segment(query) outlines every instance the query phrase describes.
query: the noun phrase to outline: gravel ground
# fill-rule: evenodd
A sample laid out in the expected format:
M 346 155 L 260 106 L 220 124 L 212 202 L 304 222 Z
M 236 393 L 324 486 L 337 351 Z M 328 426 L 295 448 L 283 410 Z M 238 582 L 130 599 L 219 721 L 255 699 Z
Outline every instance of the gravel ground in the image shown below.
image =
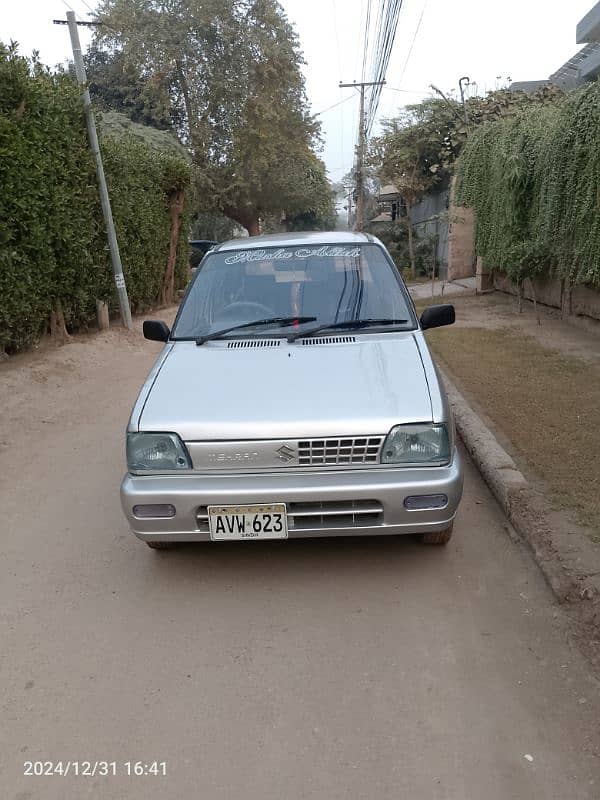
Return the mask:
M 16 800 L 191 798 L 264 800 L 410 798 L 429 800 L 596 800 L 600 795 L 599 686 L 586 660 L 570 642 L 570 620 L 557 605 L 526 550 L 510 537 L 507 523 L 472 465 L 467 461 L 465 495 L 451 544 L 445 549 L 424 549 L 409 537 L 189 546 L 156 554 L 132 537 L 120 510 L 117 488 L 124 469 L 123 433 L 136 393 L 160 347 L 114 329 L 107 334 L 78 338 L 59 350 L 44 349 L 0 365 L 0 491 L 4 507 L 1 539 L 0 768 L 3 799 Z M 24 761 L 115 761 L 116 776 L 23 776 Z M 167 776 L 127 777 L 125 761 L 166 762 Z

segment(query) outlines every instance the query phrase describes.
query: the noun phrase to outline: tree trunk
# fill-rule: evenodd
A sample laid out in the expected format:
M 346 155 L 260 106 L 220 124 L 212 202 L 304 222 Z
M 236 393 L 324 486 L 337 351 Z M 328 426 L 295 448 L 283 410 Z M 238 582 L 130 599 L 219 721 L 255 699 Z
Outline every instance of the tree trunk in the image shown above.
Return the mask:
M 519 314 L 521 314 L 523 309 L 523 294 L 524 280 L 522 279 L 518 282 L 517 287 L 518 311 Z
M 60 345 L 64 344 L 70 340 L 70 336 L 67 332 L 61 300 L 56 298 L 54 310 L 51 311 L 50 318 L 50 334 L 55 343 Z
M 434 243 L 434 249 L 432 266 L 431 287 L 431 292 L 433 298 L 435 291 L 436 270 L 437 264 L 437 253 L 439 237 L 439 234 L 436 232 Z
M 410 213 L 411 211 L 411 204 L 406 202 L 407 210 L 408 242 L 408 243 L 411 274 L 412 278 L 416 278 L 416 265 L 414 249 L 412 222 Z
M 562 286 L 561 309 L 561 319 L 564 319 L 571 314 L 572 308 L 571 290 L 570 279 L 568 278 L 563 281 Z
M 260 222 L 258 212 L 254 209 L 242 209 L 232 206 L 227 206 L 223 208 L 223 213 L 231 219 L 246 228 L 250 236 L 260 235 Z
M 170 208 L 171 228 L 168 258 L 160 293 L 159 302 L 160 305 L 168 305 L 174 303 L 175 285 L 175 270 L 180 227 L 184 203 L 184 193 L 180 189 L 171 194 Z
M 529 278 L 531 289 L 535 315 L 536 315 L 537 323 L 539 325 L 541 325 L 541 321 L 539 311 L 537 304 L 537 300 L 534 283 L 533 278 Z
M 260 229 L 259 218 L 254 218 L 256 219 L 251 220 L 246 227 L 250 236 L 255 236 L 260 235 Z

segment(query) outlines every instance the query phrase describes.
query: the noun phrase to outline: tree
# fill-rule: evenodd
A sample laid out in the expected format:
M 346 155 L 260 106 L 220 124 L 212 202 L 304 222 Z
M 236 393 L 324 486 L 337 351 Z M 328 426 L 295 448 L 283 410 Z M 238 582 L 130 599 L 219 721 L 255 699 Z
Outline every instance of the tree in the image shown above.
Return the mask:
M 450 98 L 429 97 L 417 104 L 408 105 L 395 117 L 385 121 L 383 127 L 384 133 L 375 141 L 371 151 L 371 161 L 379 173 L 388 147 L 398 148 L 397 136 L 413 138 L 418 137 L 423 144 L 413 153 L 420 161 L 416 171 L 426 175 L 430 172 L 436 175 L 436 184 L 448 183 L 454 166 L 464 147 L 470 134 L 482 124 L 500 119 L 516 117 L 526 110 L 541 106 L 556 105 L 564 96 L 564 92 L 556 86 L 547 85 L 530 94 L 517 90 L 502 89 L 490 92 L 484 97 L 467 98 L 466 107 L 469 123 L 465 122 L 462 104 Z M 406 129 L 414 129 L 414 135 L 405 133 Z
M 308 112 L 297 37 L 276 0 L 104 0 L 100 7 L 96 47 L 113 55 L 159 97 L 169 97 L 169 115 L 181 140 L 190 148 L 197 169 L 198 193 L 204 211 L 220 210 L 254 234 L 259 232 L 259 217 L 283 211 L 291 215 L 307 212 L 323 202 L 321 186 L 326 174 L 315 153 L 319 143 L 319 126 Z M 317 180 L 312 179 L 317 171 L 323 173 Z
M 430 97 L 418 104 L 407 106 L 397 117 L 384 121 L 382 135 L 374 141 L 371 148 L 370 159 L 382 181 L 396 186 L 406 205 L 411 274 L 416 275 L 416 267 L 410 209 L 435 187 L 448 185 L 455 163 L 473 130 L 487 122 L 518 116 L 526 109 L 556 103 L 564 96 L 561 90 L 552 86 L 547 86 L 530 95 L 522 91 L 500 90 L 488 93 L 485 97 L 470 97 L 466 102 L 469 124 L 465 121 L 461 104 L 453 100 Z
M 409 110 L 401 117 L 383 122 L 383 135 L 374 141 L 372 158 L 379 164 L 379 175 L 382 182 L 394 184 L 406 205 L 407 213 L 405 218 L 408 230 L 408 247 L 412 278 L 416 276 L 416 266 L 411 215 L 411 209 L 422 199 L 423 195 L 439 181 L 437 159 L 437 139 L 435 133 L 431 131 L 415 111 Z
M 112 52 L 100 49 L 94 42 L 84 57 L 90 94 L 95 107 L 102 111 L 117 112 L 125 115 L 135 122 L 161 129 L 169 129 L 172 125 L 169 96 L 164 85 L 149 78 L 144 78 L 135 64 L 126 59 L 122 51 Z

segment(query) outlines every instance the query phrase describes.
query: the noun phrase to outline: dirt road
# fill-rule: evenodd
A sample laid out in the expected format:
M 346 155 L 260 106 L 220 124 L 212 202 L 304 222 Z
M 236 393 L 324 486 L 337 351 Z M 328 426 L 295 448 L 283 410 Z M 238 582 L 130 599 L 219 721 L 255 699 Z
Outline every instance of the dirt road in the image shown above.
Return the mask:
M 568 624 L 527 553 L 508 536 L 502 516 L 470 464 L 455 539 L 446 550 L 425 549 L 409 539 L 331 540 L 187 547 L 155 554 L 130 535 L 119 506 L 118 487 L 124 467 L 123 432 L 131 405 L 159 346 L 113 332 L 0 366 L 1 614 L 0 795 L 8 800 L 136 799 L 187 800 L 338 800 L 579 800 L 600 798 L 599 686 L 579 651 L 569 645 Z M 115 761 L 116 776 L 23 776 L 24 761 Z M 166 762 L 166 776 L 127 776 L 126 762 Z

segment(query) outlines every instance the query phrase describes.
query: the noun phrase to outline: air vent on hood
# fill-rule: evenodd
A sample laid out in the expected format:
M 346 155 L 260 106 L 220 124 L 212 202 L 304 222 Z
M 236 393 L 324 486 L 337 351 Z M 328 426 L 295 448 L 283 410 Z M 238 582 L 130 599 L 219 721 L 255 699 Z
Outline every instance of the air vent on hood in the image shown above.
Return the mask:
M 229 341 L 227 345 L 228 348 L 253 348 L 276 347 L 280 347 L 280 340 L 278 339 L 254 340 L 256 339 L 245 339 L 243 340 Z
M 320 338 L 312 337 L 301 340 L 303 345 L 318 345 L 329 344 L 352 343 L 356 341 L 354 336 L 329 336 Z

